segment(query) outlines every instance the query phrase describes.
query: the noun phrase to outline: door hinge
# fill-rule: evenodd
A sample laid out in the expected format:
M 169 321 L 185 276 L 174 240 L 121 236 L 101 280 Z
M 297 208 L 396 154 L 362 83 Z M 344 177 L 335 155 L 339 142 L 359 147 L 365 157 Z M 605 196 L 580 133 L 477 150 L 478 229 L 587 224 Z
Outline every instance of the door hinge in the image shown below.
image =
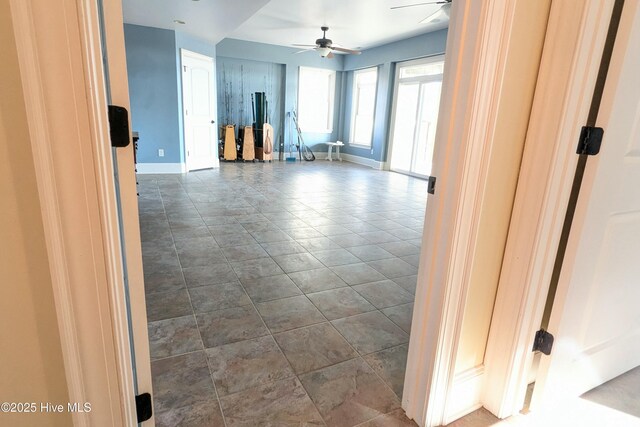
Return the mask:
M 183 66 L 184 72 L 188 71 L 187 70 L 187 67 L 185 66 Z
M 122 148 L 128 146 L 130 142 L 129 133 L 130 135 L 129 128 L 128 112 L 126 108 L 113 105 L 108 105 L 108 115 L 110 138 L 112 147 L 118 147 Z
M 550 355 L 553 346 L 554 340 L 553 335 L 544 329 L 541 329 L 536 332 L 532 351 L 539 351 L 546 355 Z
M 137 419 L 138 423 L 140 423 L 150 419 L 153 413 L 152 406 L 152 401 L 150 393 L 143 393 L 143 394 L 135 396 L 136 407 Z
M 437 178 L 433 176 L 429 176 L 428 179 L 428 185 L 427 192 L 430 194 L 435 194 L 436 179 Z
M 599 153 L 603 137 L 604 129 L 599 127 L 583 126 L 581 131 L 578 145 L 577 150 L 577 154 L 596 155 Z

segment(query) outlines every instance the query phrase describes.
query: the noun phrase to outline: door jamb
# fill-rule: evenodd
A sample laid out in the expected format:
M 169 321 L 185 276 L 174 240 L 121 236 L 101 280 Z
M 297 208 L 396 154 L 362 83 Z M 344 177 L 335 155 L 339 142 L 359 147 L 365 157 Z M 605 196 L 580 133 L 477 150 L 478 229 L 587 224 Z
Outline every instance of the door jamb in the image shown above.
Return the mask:
M 97 3 L 90 0 L 69 0 L 59 4 L 36 4 L 31 0 L 10 0 L 32 149 L 62 350 L 70 402 L 91 402 L 92 412 L 73 412 L 72 417 L 74 425 L 86 426 L 137 425 L 132 365 L 124 290 L 121 251 L 107 115 Z
M 428 200 L 417 286 L 402 405 L 408 416 L 424 427 L 439 426 L 476 409 L 480 406 L 475 390 L 461 406 L 452 404 L 459 396 L 453 396 L 455 381 L 455 366 L 483 199 L 485 194 L 488 165 L 496 125 L 499 102 L 517 0 L 490 0 L 481 2 L 454 2 L 452 12 L 447 43 L 445 68 L 434 154 L 433 173 L 438 179 L 437 193 Z M 484 369 L 478 369 L 476 379 L 480 380 Z
M 134 158 L 135 145 L 131 142 L 128 147 L 122 147 L 116 149 L 122 221 L 125 248 L 124 253 L 127 269 L 131 330 L 134 348 L 135 374 L 138 394 L 152 393 L 151 360 L 148 333 L 148 325 L 142 254 L 136 172 Z M 106 49 L 110 81 L 109 85 L 112 103 L 126 108 L 129 112 L 129 126 L 132 131 L 131 113 L 125 43 L 123 25 L 122 2 L 102 1 L 104 24 L 104 43 Z M 155 422 L 154 415 L 145 425 Z
M 575 149 L 581 127 L 586 121 L 614 0 L 603 2 L 575 1 L 553 2 L 547 32 L 543 54 L 519 180 L 491 326 L 485 359 L 486 376 L 482 399 L 483 406 L 500 418 L 518 414 L 524 401 L 528 379 L 528 373 L 534 354 L 531 349 L 535 332 L 539 329 L 577 160 Z M 582 18 L 578 21 L 573 19 L 577 14 Z M 548 144 L 533 143 L 547 140 Z

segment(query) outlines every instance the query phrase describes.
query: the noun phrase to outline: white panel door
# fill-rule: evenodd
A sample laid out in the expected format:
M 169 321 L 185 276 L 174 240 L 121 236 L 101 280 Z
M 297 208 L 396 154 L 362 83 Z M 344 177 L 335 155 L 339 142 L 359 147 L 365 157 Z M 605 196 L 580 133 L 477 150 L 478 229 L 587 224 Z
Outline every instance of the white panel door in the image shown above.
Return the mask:
M 541 397 L 543 403 L 551 403 L 559 398 L 576 396 L 621 374 L 640 364 L 640 86 L 637 81 L 640 74 L 640 8 L 637 2 L 626 2 L 613 54 L 597 124 L 605 129 L 603 144 L 599 155 L 589 158 L 573 224 L 548 330 L 555 335 L 555 344 L 550 357 L 542 359 L 541 374 L 547 373 L 540 391 L 537 386 L 534 398 Z
M 184 131 L 186 166 L 188 171 L 202 169 L 219 167 L 217 129 L 215 124 L 216 112 L 215 74 L 214 59 L 182 49 L 182 76 Z

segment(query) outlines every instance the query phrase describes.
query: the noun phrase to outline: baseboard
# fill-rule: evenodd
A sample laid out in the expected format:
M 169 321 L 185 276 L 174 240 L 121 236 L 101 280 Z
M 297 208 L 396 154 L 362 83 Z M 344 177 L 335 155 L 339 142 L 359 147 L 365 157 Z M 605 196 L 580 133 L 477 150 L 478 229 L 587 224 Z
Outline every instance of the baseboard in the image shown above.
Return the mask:
M 447 401 L 447 407 L 444 419 L 444 425 L 448 424 L 482 407 L 481 396 L 484 377 L 484 365 L 480 365 L 457 374 L 454 379 Z
M 346 154 L 341 152 L 340 155 L 341 159 L 348 162 L 357 164 L 373 168 L 379 170 L 383 170 L 384 162 L 382 162 L 367 158 L 350 154 Z M 314 156 L 315 154 L 317 160 L 325 160 L 326 162 L 327 156 L 326 151 L 322 152 L 314 152 Z M 332 157 L 333 161 L 337 161 L 337 156 L 334 150 Z
M 178 174 L 186 172 L 186 165 L 183 163 L 137 163 L 136 166 L 137 173 L 142 174 Z
M 381 170 L 383 169 L 384 163 L 379 161 L 359 156 L 348 154 L 344 154 L 340 153 L 343 160 L 354 163 L 370 167 L 374 169 Z

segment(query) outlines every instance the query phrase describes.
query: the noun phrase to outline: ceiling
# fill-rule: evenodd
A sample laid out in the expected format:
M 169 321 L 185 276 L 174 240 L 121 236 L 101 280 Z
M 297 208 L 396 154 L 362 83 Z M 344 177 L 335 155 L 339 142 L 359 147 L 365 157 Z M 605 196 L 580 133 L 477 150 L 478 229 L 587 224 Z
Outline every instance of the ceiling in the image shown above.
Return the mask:
M 269 0 L 201 0 L 197 1 L 191 0 L 123 0 L 123 16 L 126 23 L 166 29 L 179 30 L 215 44 L 219 42 L 260 9 L 267 4 Z M 186 24 L 178 24 L 173 21 L 178 19 Z
M 128 23 L 183 31 L 214 43 L 221 41 L 225 37 L 285 46 L 293 44 L 314 44 L 316 39 L 322 36 L 320 27 L 324 25 L 331 27 L 326 36 L 335 43 L 345 47 L 365 49 L 447 27 L 446 23 L 424 25 L 418 22 L 437 11 L 441 5 L 426 5 L 403 9 L 391 10 L 390 7 L 416 3 L 422 0 L 235 0 L 123 0 L 124 21 Z M 184 21 L 184 25 L 174 23 L 174 19 Z

